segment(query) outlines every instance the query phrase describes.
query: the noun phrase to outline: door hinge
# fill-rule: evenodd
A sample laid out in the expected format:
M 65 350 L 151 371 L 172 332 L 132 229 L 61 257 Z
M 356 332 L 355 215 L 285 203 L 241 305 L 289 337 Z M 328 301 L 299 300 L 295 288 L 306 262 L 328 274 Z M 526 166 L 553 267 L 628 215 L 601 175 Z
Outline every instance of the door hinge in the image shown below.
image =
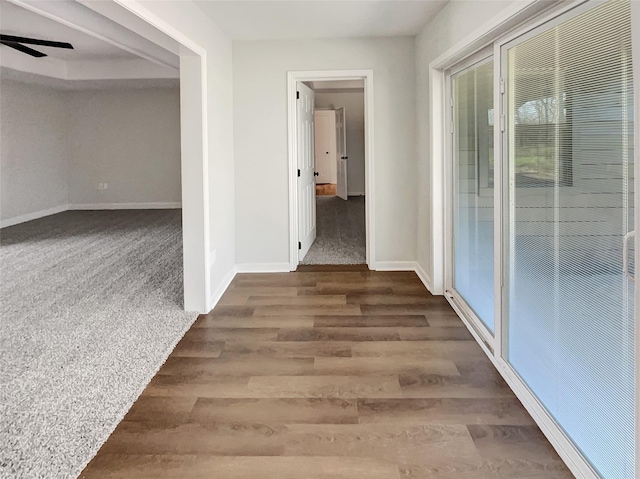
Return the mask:
M 300 177 L 301 175 L 301 171 L 299 168 L 297 171 L 297 176 Z
M 500 78 L 500 93 L 503 94 L 505 93 L 505 83 L 503 78 Z
M 298 242 L 298 249 L 301 250 L 302 246 L 301 242 Z
M 454 134 L 454 122 L 450 122 L 450 133 L 453 134 Z
M 453 109 L 454 105 L 454 100 L 452 96 L 450 99 L 450 105 Z
M 298 90 L 296 93 L 296 99 L 299 99 L 300 97 L 300 93 Z
M 500 117 L 500 127 L 502 132 L 506 131 L 505 130 L 506 124 L 505 126 L 506 120 L 505 122 L 505 117 L 506 116 L 502 115 Z

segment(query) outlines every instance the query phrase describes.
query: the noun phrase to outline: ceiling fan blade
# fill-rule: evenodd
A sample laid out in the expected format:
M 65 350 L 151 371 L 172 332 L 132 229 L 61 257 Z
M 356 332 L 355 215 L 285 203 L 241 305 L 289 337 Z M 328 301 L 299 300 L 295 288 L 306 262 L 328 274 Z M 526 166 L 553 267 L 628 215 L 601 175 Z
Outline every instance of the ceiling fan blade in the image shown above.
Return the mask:
M 30 48 L 18 43 L 8 41 L 0 40 L 0 44 L 2 44 L 12 48 L 26 54 L 30 55 L 34 57 L 44 57 L 48 55 Z
M 70 43 L 64 42 L 60 42 L 30 38 L 10 35 L 0 34 L 0 42 L 10 42 L 36 45 L 52 47 L 68 49 L 73 49 L 73 47 Z

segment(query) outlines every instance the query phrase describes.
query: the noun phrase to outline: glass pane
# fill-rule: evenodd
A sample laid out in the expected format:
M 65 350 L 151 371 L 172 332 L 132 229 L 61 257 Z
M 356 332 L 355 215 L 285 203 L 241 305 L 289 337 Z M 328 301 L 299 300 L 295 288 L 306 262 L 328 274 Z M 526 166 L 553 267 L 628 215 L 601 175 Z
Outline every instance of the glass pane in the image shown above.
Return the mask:
M 603 478 L 633 478 L 634 474 L 634 334 L 633 284 L 623 274 L 623 237 L 634 228 L 633 108 L 630 9 L 629 1 L 613 0 L 540 32 L 507 50 L 507 120 L 509 187 L 509 207 L 507 360 Z
M 493 334 L 494 327 L 493 210 L 493 60 L 455 75 L 452 79 L 454 102 L 454 267 L 453 286 Z

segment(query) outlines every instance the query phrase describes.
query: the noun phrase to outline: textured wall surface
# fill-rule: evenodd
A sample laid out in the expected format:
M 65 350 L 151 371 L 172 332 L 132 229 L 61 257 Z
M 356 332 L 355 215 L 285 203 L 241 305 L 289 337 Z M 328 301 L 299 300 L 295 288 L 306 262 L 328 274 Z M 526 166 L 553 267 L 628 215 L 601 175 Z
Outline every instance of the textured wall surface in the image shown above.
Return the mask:
M 0 220 L 5 220 L 59 207 L 64 207 L 68 201 L 68 160 L 66 144 L 66 115 L 67 109 L 61 92 L 45 87 L 33 86 L 6 80 L 2 80 L 0 87 Z

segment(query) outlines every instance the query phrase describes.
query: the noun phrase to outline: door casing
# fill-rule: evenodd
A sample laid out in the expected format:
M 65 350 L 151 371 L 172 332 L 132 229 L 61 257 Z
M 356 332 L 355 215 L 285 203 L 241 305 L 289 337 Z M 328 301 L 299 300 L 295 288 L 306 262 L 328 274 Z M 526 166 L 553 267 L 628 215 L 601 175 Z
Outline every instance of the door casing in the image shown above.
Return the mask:
M 299 219 L 297 185 L 297 173 L 298 163 L 296 119 L 296 91 L 297 82 L 344 80 L 364 80 L 365 112 L 365 193 L 366 197 L 365 216 L 366 246 L 366 263 L 371 270 L 376 270 L 375 251 L 375 238 L 373 233 L 375 228 L 374 149 L 374 132 L 373 69 L 359 70 L 291 71 L 287 73 L 288 131 L 289 183 L 289 259 L 290 271 L 295 271 L 299 265 L 298 246 L 298 223 Z

